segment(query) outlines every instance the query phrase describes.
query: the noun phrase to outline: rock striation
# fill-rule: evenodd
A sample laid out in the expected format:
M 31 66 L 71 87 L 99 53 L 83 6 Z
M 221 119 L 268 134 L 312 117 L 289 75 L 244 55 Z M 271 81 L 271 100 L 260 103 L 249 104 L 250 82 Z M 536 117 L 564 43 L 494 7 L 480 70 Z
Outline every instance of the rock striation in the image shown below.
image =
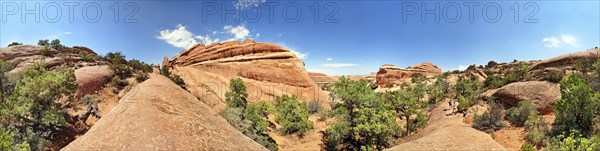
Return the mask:
M 163 62 L 163 66 L 173 69 L 174 73 L 180 75 L 186 83 L 187 87 L 190 92 L 215 109 L 219 110 L 225 107 L 225 94 L 229 89 L 229 80 L 235 78 L 240 78 L 245 82 L 249 96 L 248 101 L 252 102 L 260 100 L 273 101 L 276 96 L 285 94 L 297 96 L 301 101 L 321 100 L 326 103 L 328 98 L 325 92 L 321 90 L 304 69 L 304 63 L 293 53 L 286 48 L 277 45 L 246 40 L 241 43 L 237 41 L 230 41 L 222 43 L 214 43 L 206 45 L 202 44 L 198 44 L 184 51 L 172 59 L 165 58 Z

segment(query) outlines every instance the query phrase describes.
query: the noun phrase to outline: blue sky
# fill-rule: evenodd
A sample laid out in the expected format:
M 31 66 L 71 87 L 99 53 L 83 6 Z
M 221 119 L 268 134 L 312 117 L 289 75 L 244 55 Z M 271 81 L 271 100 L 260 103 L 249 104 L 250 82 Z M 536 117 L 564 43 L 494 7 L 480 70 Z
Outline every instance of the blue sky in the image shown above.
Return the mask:
M 424 62 L 433 62 L 445 71 L 465 68 L 471 64 L 486 64 L 489 60 L 502 61 L 544 59 L 563 54 L 586 50 L 600 45 L 600 1 L 428 1 L 424 2 L 400 1 L 285 1 L 255 0 L 223 1 L 86 1 L 76 2 L 54 1 L 0 1 L 0 45 L 5 46 L 14 41 L 36 44 L 39 39 L 59 39 L 67 46 L 88 46 L 100 54 L 112 51 L 120 51 L 130 58 L 135 58 L 146 62 L 159 64 L 165 56 L 172 57 L 194 43 L 201 43 L 251 38 L 257 41 L 279 44 L 292 50 L 304 60 L 307 70 L 321 72 L 332 75 L 362 75 L 377 71 L 382 64 L 393 64 L 404 67 Z M 34 19 L 39 16 L 39 23 Z

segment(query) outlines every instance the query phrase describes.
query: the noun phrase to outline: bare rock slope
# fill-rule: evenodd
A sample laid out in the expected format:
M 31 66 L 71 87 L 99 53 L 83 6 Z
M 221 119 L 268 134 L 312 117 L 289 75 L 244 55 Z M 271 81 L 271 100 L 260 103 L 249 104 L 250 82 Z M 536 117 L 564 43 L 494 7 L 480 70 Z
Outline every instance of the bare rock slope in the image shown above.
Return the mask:
M 267 150 L 260 145 L 248 138 L 231 126 L 222 118 L 205 104 L 201 102 L 195 97 L 184 90 L 164 76 L 153 74 L 148 80 L 138 85 L 127 94 L 112 111 L 99 120 L 87 133 L 66 146 L 63 150 Z
M 559 56 L 550 59 L 544 60 L 543 60 L 534 64 L 529 68 L 534 69 L 539 69 L 551 67 L 560 67 L 572 65 L 579 59 L 583 59 L 585 58 L 590 59 L 594 61 L 598 59 L 600 59 L 600 49 L 593 49 L 587 51 L 572 53 Z
M 286 48 L 274 44 L 255 42 L 250 40 L 246 40 L 242 43 L 236 41 L 232 41 L 221 43 L 215 43 L 207 45 L 198 44 L 189 49 L 183 51 L 177 56 L 171 59 L 166 58 L 163 62 L 163 66 L 174 69 L 174 73 L 180 75 L 184 80 L 188 89 L 193 94 L 212 107 L 217 110 L 225 108 L 225 92 L 229 90 L 228 85 L 230 79 L 239 77 L 245 82 L 249 96 L 248 100 L 252 102 L 260 100 L 272 101 L 276 96 L 285 94 L 297 96 L 301 100 L 305 101 L 318 100 L 327 100 L 327 96 L 308 75 L 304 68 L 304 63 Z
M 492 138 L 489 134 L 479 131 L 464 123 L 462 115 L 453 115 L 447 116 L 445 109 L 449 109 L 448 102 L 443 102 L 431 112 L 427 126 L 414 135 L 403 141 L 398 145 L 386 150 L 508 150 L 494 140 Z
M 535 104 L 539 112 L 543 114 L 548 114 L 553 112 L 554 104 L 561 98 L 560 85 L 555 83 L 544 81 L 526 81 L 524 82 L 519 82 L 511 83 L 500 88 L 494 90 L 490 90 L 486 92 L 481 94 L 481 95 L 484 100 L 492 96 L 496 97 L 498 101 L 511 106 L 517 106 L 520 101 L 531 101 Z

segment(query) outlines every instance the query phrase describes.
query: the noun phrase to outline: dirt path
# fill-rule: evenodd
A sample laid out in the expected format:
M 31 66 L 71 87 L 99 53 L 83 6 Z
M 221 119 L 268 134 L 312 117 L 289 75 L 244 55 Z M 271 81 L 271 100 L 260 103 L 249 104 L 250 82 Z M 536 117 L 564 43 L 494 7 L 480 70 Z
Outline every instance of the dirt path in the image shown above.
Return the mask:
M 451 112 L 448 104 L 448 99 L 439 105 L 435 109 L 431 111 L 430 117 L 428 125 L 417 133 L 404 140 L 399 141 L 399 145 L 391 148 L 388 150 L 508 150 L 492 139 L 490 135 L 472 128 L 470 125 L 463 123 L 463 114 L 447 115 Z

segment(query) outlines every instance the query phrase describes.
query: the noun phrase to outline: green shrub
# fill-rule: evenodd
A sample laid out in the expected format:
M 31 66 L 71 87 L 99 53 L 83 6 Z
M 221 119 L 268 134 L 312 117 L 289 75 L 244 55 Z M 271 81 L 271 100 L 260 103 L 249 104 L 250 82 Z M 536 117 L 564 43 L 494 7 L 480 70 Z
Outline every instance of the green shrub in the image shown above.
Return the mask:
M 591 60 L 586 58 L 582 58 L 584 59 L 580 59 L 576 60 L 575 64 L 573 65 L 573 69 L 581 72 L 585 74 L 593 70 L 595 68 L 593 67 L 594 61 Z
M 535 147 L 531 144 L 527 142 L 523 143 L 520 149 L 522 151 L 536 151 Z
M 139 72 L 141 73 L 137 73 L 135 78 L 138 83 L 140 83 L 148 79 L 149 78 L 149 74 L 145 72 Z
M 449 91 L 449 87 L 450 87 L 449 83 L 445 81 L 442 77 L 438 77 L 433 85 L 432 85 L 428 87 L 429 101 L 430 104 L 436 104 L 436 103 L 441 101 L 445 98 Z
M 49 45 L 51 47 L 55 49 L 60 49 L 64 47 L 60 42 L 60 40 L 58 39 L 54 39 L 56 40 L 52 40 Z
M 303 136 L 305 132 L 313 128 L 313 122 L 308 119 L 308 107 L 306 103 L 298 101 L 295 97 L 288 96 L 286 95 L 276 97 L 276 122 L 282 126 L 282 134 L 289 134 L 296 133 L 300 136 Z
M 111 80 L 110 84 L 111 82 L 111 86 L 112 85 L 119 88 L 123 88 L 128 85 L 129 85 L 129 82 L 127 80 L 119 78 L 118 76 L 114 76 Z
M 494 74 L 489 74 L 485 81 L 484 82 L 484 87 L 489 88 L 487 89 L 492 89 L 499 88 L 507 84 L 501 77 L 493 75 Z
M 490 110 L 480 115 L 475 114 L 473 123 L 472 127 L 479 130 L 483 131 L 487 131 L 491 130 L 495 131 L 505 127 L 506 125 L 502 120 L 502 109 L 500 105 L 491 101 L 490 100 L 489 107 L 490 105 Z
M 465 110 L 478 102 L 477 97 L 476 99 L 478 92 L 479 94 L 481 84 L 477 81 L 475 77 L 471 77 L 467 78 L 460 78 L 457 82 L 454 88 L 456 93 L 455 97 L 459 103 L 458 108 L 460 110 Z
M 79 58 L 80 56 L 84 61 L 93 62 L 98 59 L 94 56 L 88 53 L 84 52 L 80 52 L 79 54 Z
M 13 42 L 11 43 L 6 47 L 16 46 L 21 45 L 23 44 L 18 42 Z
M 248 95 L 246 91 L 246 87 L 243 82 L 240 78 L 235 78 L 237 79 L 231 79 L 230 82 L 229 86 L 231 91 L 225 93 L 227 105 L 230 107 L 237 108 L 244 108 L 247 104 L 246 97 L 247 99 Z
M 3 133 L 2 139 L 7 140 L 9 139 L 8 135 L 12 135 L 13 140 L 12 144 L 14 149 L 42 150 L 49 142 L 49 139 L 56 137 L 58 131 L 65 127 L 67 114 L 61 110 L 61 104 L 54 102 L 59 98 L 71 95 L 77 87 L 73 70 L 62 70 L 48 71 L 40 64 L 37 63 L 23 71 L 23 78 L 18 82 L 14 88 L 14 92 L 9 100 L 0 102 L 0 129 L 5 128 Z M 3 121 L 11 121 L 6 123 Z
M 561 99 L 556 102 L 554 109 L 556 117 L 554 125 L 554 134 L 555 136 L 561 133 L 565 133 L 569 136 L 571 131 L 581 132 L 585 136 L 589 136 L 593 129 L 593 119 L 598 116 L 597 107 L 600 102 L 600 94 L 591 90 L 591 89 L 582 75 L 575 73 L 560 81 Z
M 38 43 L 39 46 L 49 46 L 49 40 L 45 39 L 46 40 L 39 40 Z
M 242 103 L 237 101 L 245 101 L 247 96 L 246 92 L 245 87 L 241 79 L 232 79 L 230 83 L 232 88 L 232 91 L 227 92 L 228 96 L 227 95 L 228 99 L 233 99 L 230 97 L 237 97 L 234 99 L 240 99 L 235 101 L 228 101 L 228 107 L 219 113 L 232 125 L 232 126 L 245 135 L 249 138 L 260 144 L 270 150 L 278 150 L 278 146 L 274 140 L 268 135 L 268 128 L 270 124 L 266 119 L 268 115 L 273 112 L 274 108 L 271 104 L 261 100 L 253 104 L 247 104 L 247 102 Z
M 526 121 L 530 115 L 531 114 L 538 114 L 537 107 L 530 101 L 522 101 L 520 102 L 519 102 L 518 106 L 511 108 L 510 109 L 506 111 L 506 114 L 505 118 L 509 121 L 516 126 L 524 126 Z
M 308 103 L 308 111 L 312 116 L 312 114 L 316 114 L 322 112 L 323 109 L 322 104 L 323 102 L 319 100 L 313 100 Z
M 574 131 L 573 131 L 568 135 L 562 134 L 556 137 L 548 147 L 548 150 L 552 150 L 571 151 L 589 151 L 596 150 L 600 149 L 600 142 L 595 141 L 595 142 L 587 138 L 582 135 L 577 135 L 578 132 Z
M 559 83 L 565 75 L 563 71 L 557 70 L 548 70 L 544 75 L 542 79 L 542 80 L 551 82 L 555 83 Z
M 526 122 L 525 123 L 526 136 L 526 140 L 534 145 L 539 147 L 543 147 L 547 145 L 549 140 L 549 136 L 550 128 L 549 124 L 545 122 L 543 117 L 542 117 L 537 114 L 529 114 L 529 116 Z
M 331 91 L 335 97 L 341 99 L 340 103 L 336 103 L 331 112 L 336 119 L 323 134 L 323 147 L 327 150 L 381 150 L 392 145 L 394 139 L 401 135 L 402 131 L 396 120 L 396 110 L 392 107 L 391 103 L 387 103 L 382 100 L 380 95 L 374 92 L 368 85 L 368 81 L 354 81 L 342 76 L 336 83 L 332 84 Z
M 52 51 L 51 51 L 50 47 L 46 46 L 44 46 L 41 50 L 42 55 L 49 57 L 53 55 Z

